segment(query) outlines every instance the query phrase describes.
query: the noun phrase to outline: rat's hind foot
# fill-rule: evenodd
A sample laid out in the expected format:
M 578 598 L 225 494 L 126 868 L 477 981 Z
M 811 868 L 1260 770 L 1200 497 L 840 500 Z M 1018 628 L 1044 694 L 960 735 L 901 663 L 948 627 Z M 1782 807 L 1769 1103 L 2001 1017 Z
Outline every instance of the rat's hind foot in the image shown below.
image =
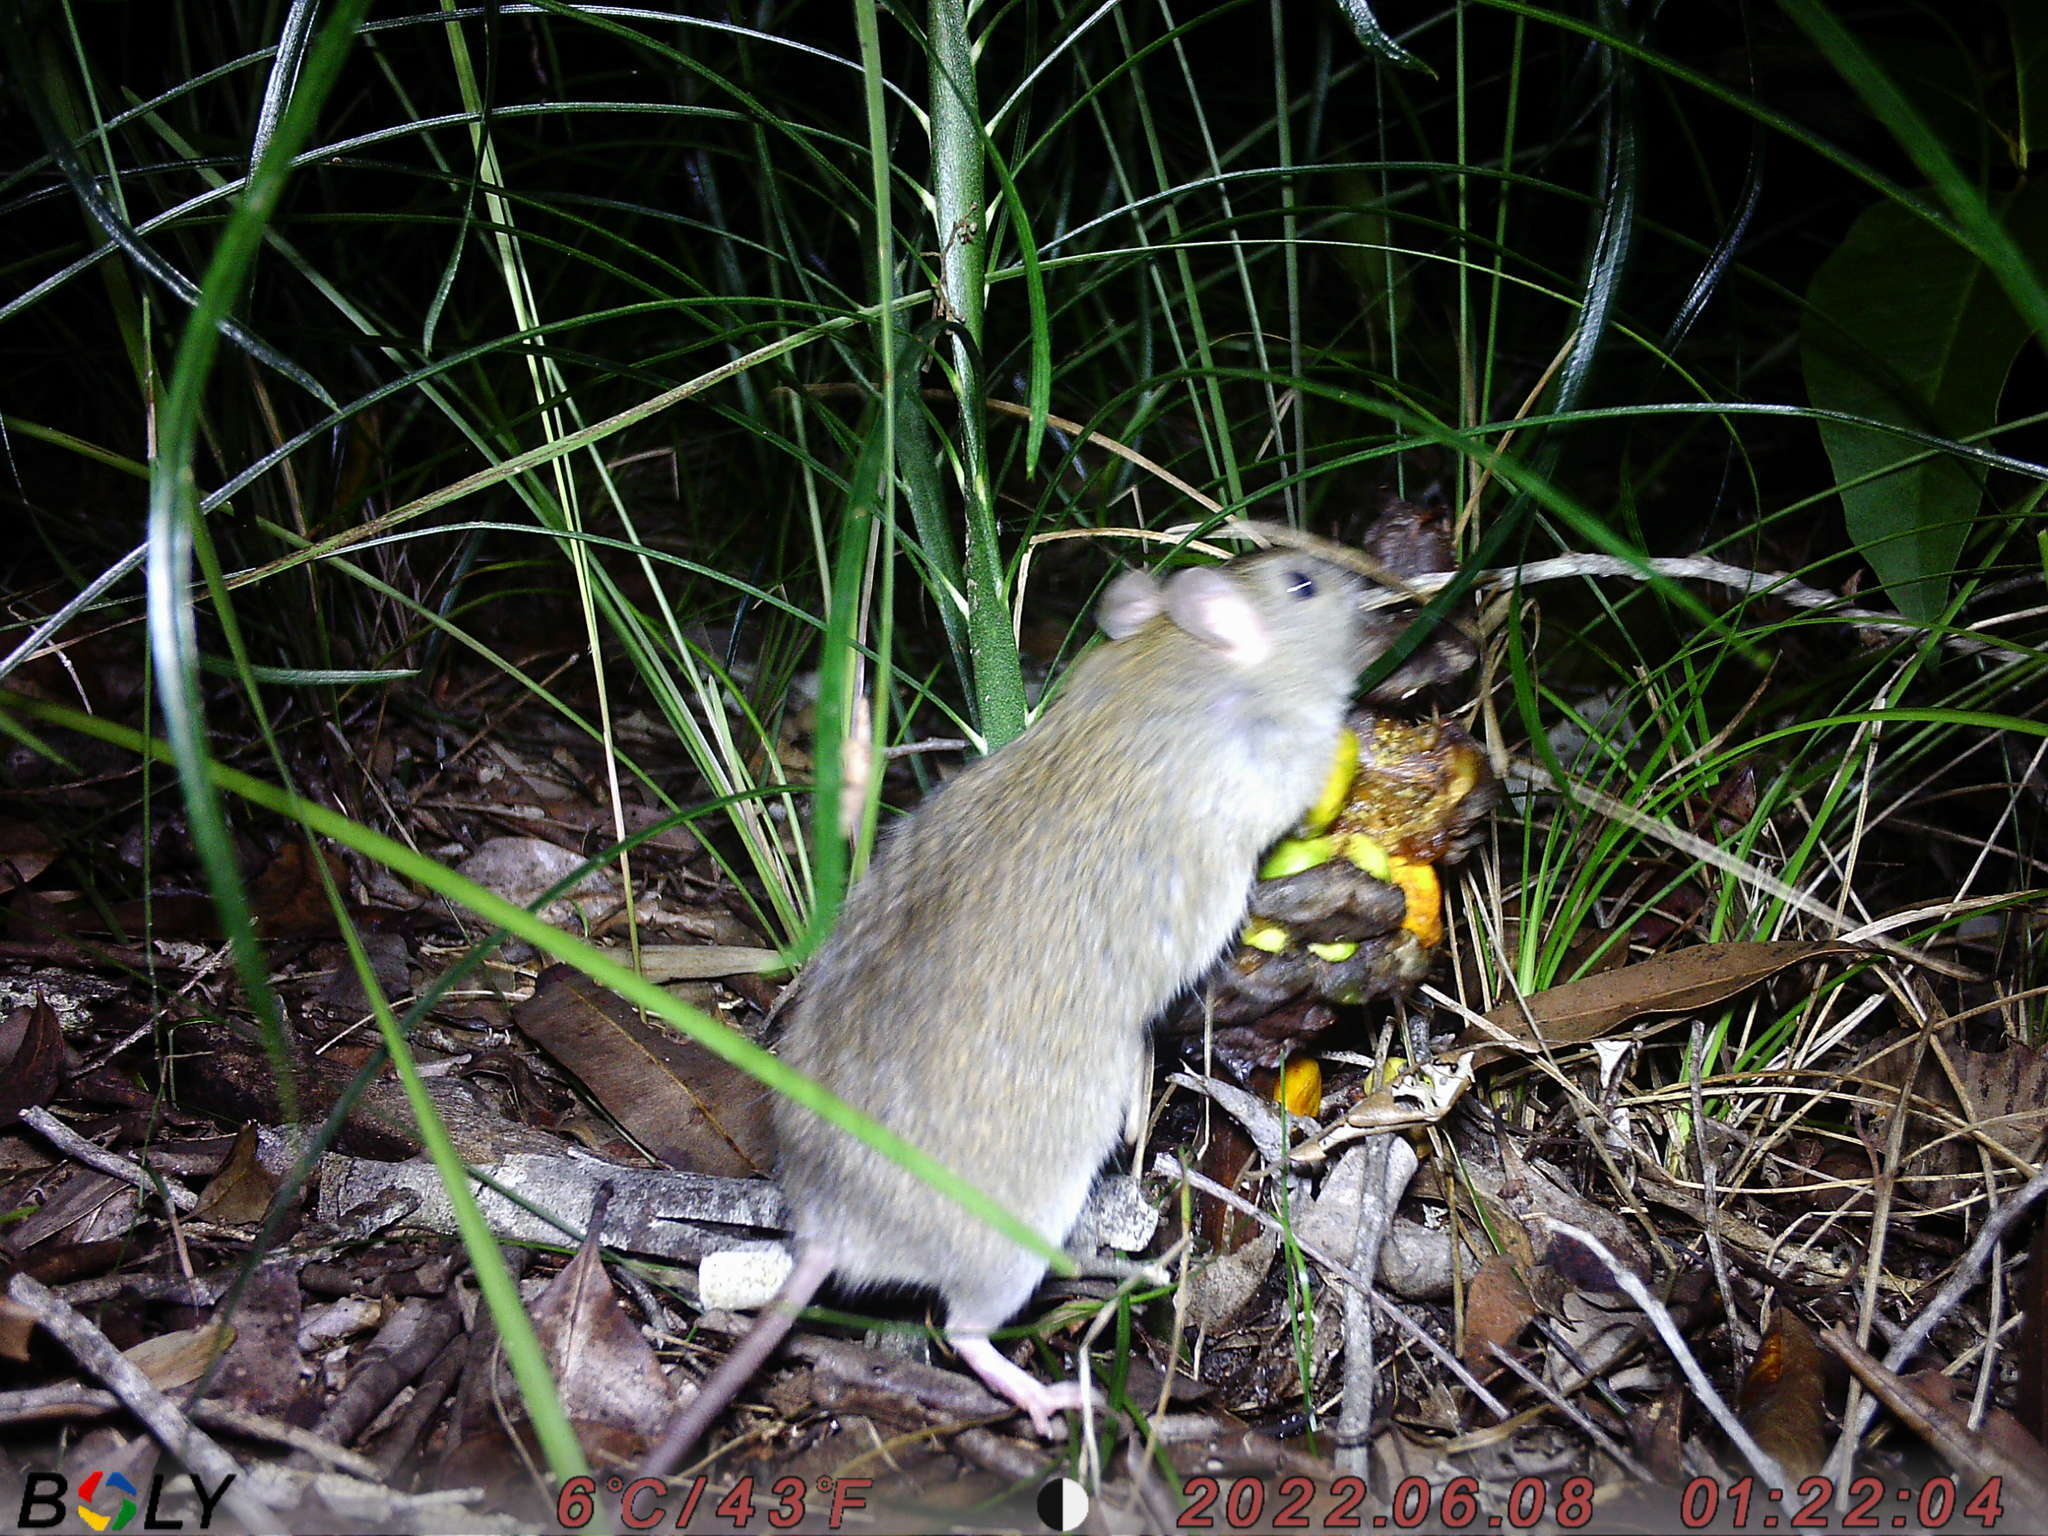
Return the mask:
M 1013 1403 L 1030 1417 L 1040 1436 L 1051 1435 L 1053 1414 L 1081 1408 L 1085 1399 L 1079 1381 L 1049 1385 L 1039 1382 L 1000 1353 L 985 1336 L 956 1336 L 951 1339 L 961 1357 L 991 1390 Z

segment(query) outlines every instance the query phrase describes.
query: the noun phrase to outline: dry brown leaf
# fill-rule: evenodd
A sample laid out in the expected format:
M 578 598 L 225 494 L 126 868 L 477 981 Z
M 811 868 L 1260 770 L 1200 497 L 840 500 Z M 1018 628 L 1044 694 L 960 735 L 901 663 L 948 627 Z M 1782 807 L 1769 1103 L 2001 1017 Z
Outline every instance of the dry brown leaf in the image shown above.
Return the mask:
M 2048 1452 L 2005 1411 L 1994 1408 L 1986 1416 L 1981 1431 L 1970 1427 L 1970 1404 L 1955 1381 L 1936 1369 L 1901 1377 L 1861 1347 L 1842 1327 L 1832 1326 L 1821 1337 L 1821 1342 L 1844 1360 L 1859 1382 L 1960 1472 L 1987 1487 L 1998 1479 L 2003 1506 L 2020 1517 L 1999 1528 L 2038 1530 L 2048 1518 Z
M 755 1079 L 700 1046 L 659 1025 L 643 1022 L 632 1005 L 567 966 L 552 966 L 539 976 L 533 997 L 515 1011 L 515 1024 L 581 1081 L 597 1101 L 637 1141 L 669 1167 L 715 1175 L 738 1177 L 765 1173 L 773 1164 L 773 1142 L 766 1116 L 768 1094 Z
M 1519 1002 L 1500 1005 L 1484 1017 L 1510 1041 L 1476 1025 L 1466 1030 L 1446 1056 L 1473 1049 L 1478 1066 L 1514 1054 L 1517 1049 L 1556 1048 L 1601 1039 L 1642 1014 L 1692 1012 L 1723 1000 L 1794 965 L 1832 956 L 1861 956 L 1865 951 L 1843 943 L 1782 941 L 1698 945 L 1534 993 Z
M 132 1236 L 118 1236 L 89 1242 L 42 1242 L 21 1258 L 20 1269 L 43 1284 L 54 1287 L 65 1285 L 77 1280 L 104 1274 L 133 1259 L 135 1250 Z
M 1940 1433 L 1928 1437 L 1961 1472 L 1981 1479 L 2018 1474 L 2034 1489 L 2048 1493 L 2048 1449 L 2025 1428 L 2014 1415 L 1994 1405 L 1988 1408 L 1980 1426 L 1971 1427 L 1972 1403 L 1963 1383 L 1937 1369 L 1926 1369 L 1899 1376 L 1899 1384 L 1925 1407 L 1930 1422 L 1940 1426 Z
M 258 1140 L 255 1126 L 247 1124 L 238 1135 L 226 1161 L 201 1194 L 193 1215 L 225 1225 L 251 1225 L 261 1221 L 269 1210 L 277 1189 L 277 1181 L 257 1162 Z
M 54 1094 L 62 1074 L 64 1047 L 62 1028 L 55 1010 L 39 992 L 34 1000 L 0 1021 L 0 1126 L 14 1123 L 25 1109 L 44 1107 Z
M 1877 1096 L 1897 1103 L 1898 1090 L 1905 1089 L 1905 1112 L 1912 1117 L 1902 1140 L 1901 1186 L 1920 1204 L 1942 1206 L 1968 1197 L 1982 1188 L 1982 1140 L 2006 1153 L 1996 1164 L 2034 1161 L 2048 1130 L 2048 1049 L 2016 1042 L 1996 1051 L 1980 1051 L 1943 1040 L 1939 1051 L 1921 1050 L 1916 1036 L 1906 1035 L 1881 1042 L 1856 1073 L 1856 1079 L 1877 1089 Z
M 1495 1346 L 1508 1352 L 1539 1309 L 1513 1262 L 1503 1255 L 1489 1255 L 1467 1286 L 1465 1306 L 1465 1332 L 1461 1355 L 1485 1379 L 1502 1369 L 1493 1352 Z
M 1247 1243 L 1230 1252 L 1216 1254 L 1193 1270 L 1182 1292 L 1190 1321 L 1195 1327 L 1218 1332 L 1234 1327 L 1253 1298 L 1263 1286 L 1282 1245 L 1279 1232 L 1261 1226 Z
M 310 859 L 306 845 L 295 840 L 283 843 L 270 862 L 250 884 L 251 911 L 265 936 L 273 938 L 308 937 L 335 933 L 338 921 L 317 867 Z M 346 867 L 334 852 L 324 849 L 319 853 L 338 892 L 345 897 L 349 889 Z
M 197 1381 L 235 1337 L 235 1329 L 224 1324 L 212 1323 L 146 1339 L 124 1352 L 124 1357 L 144 1373 L 155 1387 L 162 1391 L 171 1391 Z
M 1827 1417 L 1823 1398 L 1826 1358 L 1809 1326 L 1788 1308 L 1778 1306 L 1746 1373 L 1738 1399 L 1742 1421 L 1759 1444 L 1774 1456 L 1796 1481 L 1819 1471 L 1828 1449 Z
M 1990 1052 L 1951 1047 L 1949 1053 L 1962 1088 L 1966 1121 L 2019 1158 L 2031 1160 L 2039 1151 L 2048 1132 L 2048 1048 L 2014 1042 L 2003 1049 Z
M 629 1316 L 603 1266 L 595 1234 L 602 1221 L 593 1218 L 591 1232 L 570 1261 L 535 1302 L 531 1311 L 537 1335 L 546 1349 L 566 1414 L 579 1425 L 579 1437 L 592 1454 L 615 1436 L 590 1436 L 585 1426 L 631 1435 L 628 1457 L 643 1453 L 648 1439 L 665 1423 L 675 1406 L 674 1389 L 642 1333 Z
M 1629 1415 L 1627 1425 L 1631 1445 L 1638 1457 L 1662 1484 L 1680 1486 L 1688 1479 L 1683 1450 L 1689 1398 L 1685 1386 L 1673 1383 L 1644 1405 L 1640 1412 Z
M 1563 1170 L 1539 1160 L 1524 1159 L 1510 1139 L 1500 1143 L 1504 1178 L 1499 1187 L 1499 1208 L 1511 1213 L 1527 1232 L 1533 1258 L 1526 1271 L 1548 1302 L 1554 1293 L 1545 1290 L 1545 1271 L 1568 1288 L 1604 1293 L 1617 1289 L 1605 1264 L 1576 1241 L 1553 1232 L 1552 1223 L 1564 1222 L 1592 1234 L 1635 1276 L 1647 1281 L 1652 1271 L 1651 1258 L 1627 1220 L 1607 1206 L 1586 1198 L 1571 1187 Z
M 1199 1171 L 1234 1194 L 1254 1161 L 1256 1150 L 1247 1134 L 1235 1119 L 1218 1115 L 1204 1151 Z M 1208 1251 L 1220 1255 L 1231 1253 L 1253 1239 L 1262 1230 L 1259 1222 L 1210 1195 L 1197 1191 L 1194 1200 L 1197 1233 Z
M 30 1339 L 37 1325 L 35 1314 L 5 1294 L 0 1294 L 0 1357 L 23 1363 L 30 1359 Z
M 53 863 L 60 850 L 59 845 L 47 827 L 39 823 L 13 818 L 0 818 L 0 894 L 32 881 Z

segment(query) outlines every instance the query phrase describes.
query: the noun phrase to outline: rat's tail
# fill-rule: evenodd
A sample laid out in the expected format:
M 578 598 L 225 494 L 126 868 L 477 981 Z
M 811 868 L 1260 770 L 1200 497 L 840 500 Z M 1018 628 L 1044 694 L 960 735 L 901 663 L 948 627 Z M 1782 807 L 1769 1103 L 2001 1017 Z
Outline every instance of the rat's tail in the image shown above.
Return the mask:
M 665 1478 L 681 1461 L 785 1337 L 797 1314 L 807 1307 L 835 1265 L 835 1256 L 821 1247 L 807 1246 L 798 1256 L 781 1289 L 726 1358 L 698 1388 L 695 1396 L 674 1418 L 641 1472 L 644 1477 Z

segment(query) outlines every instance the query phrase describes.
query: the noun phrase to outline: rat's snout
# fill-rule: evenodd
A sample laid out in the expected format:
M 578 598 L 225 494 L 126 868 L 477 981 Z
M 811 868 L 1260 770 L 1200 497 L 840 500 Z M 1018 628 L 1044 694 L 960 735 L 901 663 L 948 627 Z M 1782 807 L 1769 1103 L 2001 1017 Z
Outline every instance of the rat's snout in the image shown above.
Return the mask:
M 1360 599 L 1359 667 L 1362 672 L 1407 640 L 1411 630 L 1421 629 L 1421 638 L 1389 674 L 1368 684 L 1366 696 L 1381 703 L 1398 703 L 1428 688 L 1453 684 L 1471 668 L 1477 657 L 1476 645 L 1454 618 L 1424 618 L 1421 603 L 1367 583 L 1371 589 Z

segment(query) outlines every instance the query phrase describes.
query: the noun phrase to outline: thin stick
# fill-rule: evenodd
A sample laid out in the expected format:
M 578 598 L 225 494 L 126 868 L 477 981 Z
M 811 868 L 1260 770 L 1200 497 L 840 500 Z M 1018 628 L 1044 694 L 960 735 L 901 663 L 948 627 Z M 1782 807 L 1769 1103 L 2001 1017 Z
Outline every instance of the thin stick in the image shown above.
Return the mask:
M 146 1194 L 161 1194 L 180 1210 L 188 1211 L 196 1207 L 200 1197 L 190 1190 L 141 1166 L 132 1160 L 113 1153 L 73 1131 L 40 1106 L 22 1109 L 19 1119 L 70 1158 L 111 1177 L 134 1185 Z
M 1385 1299 L 1364 1277 L 1317 1246 L 1301 1240 L 1297 1234 L 1293 1240 L 1302 1253 L 1370 1299 L 1374 1306 L 1464 1384 L 1483 1405 L 1504 1421 L 1511 1417 L 1510 1411 L 1458 1360 L 1401 1309 Z M 1152 1165 L 1155 1172 L 1180 1179 L 1274 1232 L 1283 1231 L 1277 1219 L 1214 1181 L 1187 1167 L 1171 1154 L 1160 1154 Z
M 86 1318 L 28 1274 L 16 1272 L 7 1283 L 7 1297 L 25 1309 L 92 1375 L 105 1384 L 165 1448 L 195 1474 L 220 1486 L 226 1506 L 237 1520 L 255 1531 L 285 1533 L 288 1529 L 279 1513 L 249 1491 L 249 1478 L 228 1452 L 202 1431 Z
M 1977 1279 L 2005 1234 L 2033 1203 L 2048 1194 L 2048 1163 L 1987 1217 L 1976 1239 L 1933 1298 L 1917 1311 L 1911 1323 L 1900 1333 L 1883 1359 L 1886 1369 L 1899 1372 L 1938 1326 L 1975 1286 Z M 1880 1405 L 1874 1398 L 1866 1397 L 1851 1415 L 1830 1457 L 1830 1473 L 1838 1489 L 1846 1490 L 1853 1451 Z
M 1780 1490 L 1791 1488 L 1789 1476 L 1773 1456 L 1762 1448 L 1727 1406 L 1684 1339 L 1669 1311 L 1648 1289 L 1597 1237 L 1571 1224 L 1552 1219 L 1542 1223 L 1550 1232 L 1567 1237 L 1584 1248 L 1603 1263 L 1616 1286 L 1646 1315 L 1698 1397 L 1758 1475 Z

